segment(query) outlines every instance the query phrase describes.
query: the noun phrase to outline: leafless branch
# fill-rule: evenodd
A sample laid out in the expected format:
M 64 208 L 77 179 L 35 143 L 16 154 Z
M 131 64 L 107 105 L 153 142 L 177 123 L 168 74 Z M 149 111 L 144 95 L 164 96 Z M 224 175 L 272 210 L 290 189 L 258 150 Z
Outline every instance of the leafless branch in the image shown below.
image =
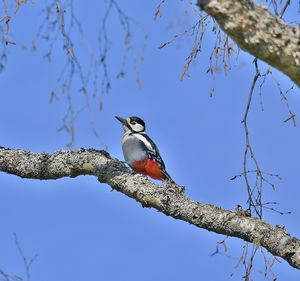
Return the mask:
M 35 255 L 30 259 L 28 261 L 28 259 L 24 253 L 22 248 L 17 237 L 17 235 L 18 234 L 14 233 L 14 238 L 16 246 L 21 257 L 25 268 L 26 277 L 26 281 L 30 281 L 30 270 L 33 263 L 37 258 L 39 256 Z
M 88 67 L 83 67 L 82 58 L 76 55 L 74 48 L 75 44 L 73 35 L 76 31 L 81 37 L 83 42 L 88 42 L 85 37 L 84 29 L 75 13 L 74 4 L 74 0 L 54 0 L 46 4 L 42 12 L 43 20 L 32 43 L 32 49 L 36 50 L 38 46 L 38 41 L 41 40 L 48 42 L 49 50 L 43 55 L 47 60 L 52 61 L 54 46 L 62 41 L 66 56 L 66 60 L 63 65 L 55 85 L 50 92 L 50 102 L 58 101 L 60 99 L 66 99 L 67 103 L 66 112 L 62 120 L 62 123 L 58 131 L 66 132 L 69 136 L 68 147 L 74 147 L 76 136 L 76 126 L 77 118 L 84 112 L 89 113 L 91 130 L 105 148 L 106 146 L 100 137 L 95 125 L 93 104 L 96 102 L 90 99 L 98 98 L 98 109 L 102 111 L 103 103 L 103 95 L 107 93 L 110 89 L 112 84 L 109 69 L 109 53 L 111 44 L 116 40 L 111 34 L 110 25 L 110 20 L 118 20 L 124 31 L 124 51 L 122 63 L 120 72 L 116 76 L 119 78 L 125 76 L 125 66 L 127 58 L 129 52 L 133 53 L 133 46 L 131 32 L 132 24 L 138 26 L 123 10 L 116 0 L 110 0 L 102 4 L 106 9 L 100 23 L 100 27 L 98 39 L 99 47 L 99 54 L 95 54 L 85 43 L 86 55 L 89 62 Z M 137 55 L 132 55 L 137 77 L 136 81 L 138 85 L 142 85 L 139 76 L 139 64 L 142 64 L 143 59 L 143 49 L 139 60 Z M 83 95 L 84 101 L 81 105 L 77 105 L 73 102 L 76 92 Z
M 280 70 L 288 76 L 300 87 L 300 50 L 299 45 L 300 27 L 288 25 L 279 18 L 272 15 L 265 7 L 255 4 L 250 0 L 198 0 L 199 5 L 211 16 L 216 20 L 225 33 L 231 37 L 240 48 Z
M 279 15 L 280 17 L 281 18 L 282 18 L 287 9 L 290 4 L 290 0 L 287 0 L 285 3 L 284 8 L 283 6 L 282 10 Z
M 18 276 L 14 274 L 9 274 L 0 268 L 0 281 L 25 281 L 23 280 L 30 281 L 31 279 L 31 267 L 34 262 L 37 258 L 37 255 L 35 255 L 30 259 L 27 258 L 21 246 L 17 237 L 16 233 L 13 233 L 15 245 L 16 245 L 18 252 L 21 258 L 25 269 L 25 273 L 26 277 L 25 278 Z
M 292 110 L 290 104 L 289 105 L 288 94 L 291 93 L 294 89 L 294 85 L 292 85 L 289 89 L 285 90 L 283 90 L 280 84 L 273 74 L 271 70 L 270 72 L 271 76 L 276 85 L 281 98 L 281 101 L 283 101 L 287 109 L 289 115 L 283 122 L 287 123 L 287 122 L 291 120 L 294 127 L 296 127 L 296 115 Z
M 90 149 L 81 149 L 77 151 L 61 151 L 51 154 L 44 153 L 38 154 L 27 151 L 0 148 L 0 171 L 16 175 L 23 178 L 28 178 L 45 180 L 50 179 L 58 179 L 64 177 L 76 177 L 82 175 L 95 175 L 101 183 L 106 183 L 116 190 L 123 193 L 141 203 L 143 207 L 152 207 L 163 213 L 176 219 L 182 220 L 201 228 L 221 234 L 234 237 L 240 238 L 246 241 L 253 243 L 258 247 L 263 247 L 271 253 L 284 259 L 293 267 L 300 269 L 300 240 L 291 236 L 283 228 L 276 226 L 272 226 L 257 218 L 242 216 L 233 211 L 228 211 L 212 205 L 200 203 L 192 200 L 184 194 L 184 189 L 176 184 L 166 182 L 162 185 L 158 186 L 150 181 L 144 176 L 130 172 L 128 168 L 121 162 L 116 159 L 111 158 L 107 152 Z
M 243 171 L 244 169 L 243 176 L 244 176 L 248 194 L 248 200 L 249 208 L 248 206 L 249 212 L 253 208 L 256 214 L 262 219 L 262 201 L 261 203 L 262 195 L 262 189 L 263 177 L 261 171 L 260 166 L 256 158 L 249 139 L 249 133 L 247 120 L 251 103 L 254 90 L 258 78 L 259 78 L 260 74 L 257 63 L 257 58 L 254 61 L 256 73 L 255 73 L 252 84 L 250 90 L 247 103 L 246 108 L 242 122 L 244 126 L 246 142 L 245 147 L 243 163 Z M 247 168 L 248 160 L 248 153 L 250 153 L 251 158 L 255 164 L 256 180 L 254 190 L 251 186 L 249 178 L 248 167 Z M 257 196 L 253 196 L 253 190 L 257 191 Z M 257 184 L 258 181 L 258 186 Z
M 257 82 L 259 78 L 263 77 L 263 81 L 260 85 L 260 100 L 261 98 L 261 88 L 265 81 L 267 75 L 271 74 L 271 71 L 268 69 L 265 74 L 261 75 L 258 66 L 258 62 L 256 58 L 254 61 L 255 73 L 249 93 L 248 99 L 244 115 L 242 122 L 244 126 L 245 136 L 245 148 L 243 162 L 243 173 L 234 176 L 230 179 L 233 180 L 242 176 L 244 177 L 247 189 L 248 195 L 248 209 L 252 214 L 254 210 L 254 213 L 261 219 L 263 214 L 263 209 L 267 209 L 276 212 L 280 214 L 288 214 L 291 212 L 285 212 L 277 210 L 275 207 L 270 207 L 271 202 L 263 202 L 263 192 L 264 184 L 271 187 L 273 190 L 275 189 L 274 178 L 281 180 L 281 177 L 277 174 L 263 171 L 257 159 L 250 141 L 248 125 L 248 116 L 254 90 L 256 86 Z M 250 169 L 247 167 L 250 165 L 254 165 L 254 167 Z M 274 202 L 271 204 L 275 205 L 278 204 Z
M 189 1 L 193 14 L 197 11 L 197 15 L 198 19 L 195 24 L 187 28 L 183 31 L 175 34 L 172 38 L 164 42 L 158 47 L 159 49 L 164 48 L 178 40 L 188 37 L 192 37 L 192 44 L 181 73 L 180 78 L 182 80 L 186 77 L 190 77 L 189 71 L 192 64 L 199 62 L 199 55 L 202 51 L 202 42 L 205 34 L 211 31 L 215 39 L 215 43 L 210 46 L 211 50 L 211 54 L 209 58 L 209 66 L 206 73 L 211 75 L 213 83 L 212 89 L 210 91 L 210 96 L 212 96 L 215 91 L 215 87 L 216 73 L 223 71 L 226 76 L 231 67 L 231 60 L 234 53 L 235 45 L 223 31 L 219 27 L 215 20 L 205 13 L 203 11 L 195 10 L 195 5 L 190 1 Z M 162 16 L 161 5 L 165 3 L 165 1 L 161 1 L 157 7 L 155 12 L 154 19 Z

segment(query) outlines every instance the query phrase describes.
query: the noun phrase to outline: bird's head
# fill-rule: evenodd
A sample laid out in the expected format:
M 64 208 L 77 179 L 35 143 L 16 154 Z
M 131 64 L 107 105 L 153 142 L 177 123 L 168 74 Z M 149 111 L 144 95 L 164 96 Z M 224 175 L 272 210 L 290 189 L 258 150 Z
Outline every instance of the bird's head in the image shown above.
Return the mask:
M 129 117 L 126 119 L 116 116 L 115 117 L 116 119 L 121 122 L 126 133 L 127 132 L 133 132 L 140 133 L 145 131 L 145 122 L 140 118 L 135 116 L 131 117 Z

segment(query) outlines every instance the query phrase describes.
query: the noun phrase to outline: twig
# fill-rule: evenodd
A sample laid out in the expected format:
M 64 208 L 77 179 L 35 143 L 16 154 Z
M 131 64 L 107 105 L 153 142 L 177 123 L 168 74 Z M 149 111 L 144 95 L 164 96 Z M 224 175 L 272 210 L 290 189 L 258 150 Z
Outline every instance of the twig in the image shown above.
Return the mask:
M 36 253 L 29 261 L 28 259 L 25 255 L 21 246 L 18 240 L 16 233 L 13 233 L 16 246 L 21 257 L 22 258 L 25 269 L 26 275 L 26 281 L 30 281 L 30 270 L 33 263 L 37 258 L 38 256 Z
M 280 18 L 282 18 L 285 12 L 290 4 L 290 0 L 287 0 L 282 10 L 279 15 Z
M 261 218 L 262 216 L 262 209 L 260 205 L 257 209 L 257 202 L 261 203 L 262 185 L 262 175 L 260 167 L 256 158 L 249 139 L 249 133 L 247 121 L 248 116 L 250 107 L 255 86 L 258 79 L 260 75 L 257 62 L 257 58 L 255 58 L 254 63 L 256 72 L 253 78 L 253 81 L 250 90 L 247 103 L 246 108 L 242 122 L 244 126 L 246 144 L 244 154 L 243 167 L 244 173 L 243 173 L 245 181 L 247 187 L 248 195 L 249 211 L 253 207 L 256 214 Z M 248 152 L 250 152 L 251 159 L 253 160 L 256 167 L 256 179 L 259 179 L 259 188 L 257 189 L 258 195 L 256 199 L 253 198 L 253 192 L 249 180 L 247 170 L 248 172 L 247 164 L 247 160 Z M 256 202 L 255 204 L 254 199 Z

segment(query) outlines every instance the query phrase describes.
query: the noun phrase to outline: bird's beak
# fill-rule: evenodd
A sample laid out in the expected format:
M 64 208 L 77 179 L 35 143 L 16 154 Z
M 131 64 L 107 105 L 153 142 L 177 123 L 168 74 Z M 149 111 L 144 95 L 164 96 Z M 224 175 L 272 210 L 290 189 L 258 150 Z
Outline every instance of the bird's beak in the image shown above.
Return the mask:
M 127 120 L 118 116 L 115 116 L 116 119 L 124 125 L 128 124 L 127 123 Z

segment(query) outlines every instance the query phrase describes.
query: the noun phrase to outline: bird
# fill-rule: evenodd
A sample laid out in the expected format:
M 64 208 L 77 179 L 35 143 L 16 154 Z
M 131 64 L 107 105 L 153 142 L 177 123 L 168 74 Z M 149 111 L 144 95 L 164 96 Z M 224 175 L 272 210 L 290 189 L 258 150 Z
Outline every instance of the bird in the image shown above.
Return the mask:
M 124 134 L 122 140 L 122 147 L 123 153 L 125 160 L 130 167 L 136 172 L 150 177 L 157 180 L 166 180 L 172 182 L 174 182 L 169 174 L 167 173 L 163 159 L 160 155 L 158 147 L 156 145 L 146 133 L 146 126 L 144 121 L 140 118 L 135 116 L 129 117 L 127 119 L 117 116 L 114 117 L 122 123 L 124 130 Z

